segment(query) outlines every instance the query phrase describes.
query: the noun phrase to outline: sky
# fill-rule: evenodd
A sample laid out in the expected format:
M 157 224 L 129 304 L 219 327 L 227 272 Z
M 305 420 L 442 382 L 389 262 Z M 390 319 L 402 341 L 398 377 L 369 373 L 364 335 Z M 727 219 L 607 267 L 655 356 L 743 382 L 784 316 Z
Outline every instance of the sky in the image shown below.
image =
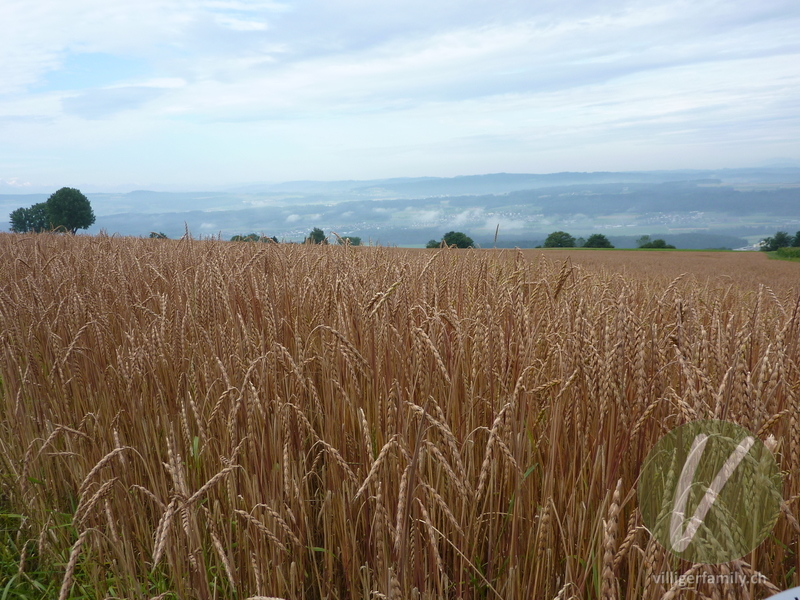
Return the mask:
M 46 186 L 90 186 L 94 189 L 198 189 L 256 182 L 357 179 L 412 176 L 450 176 L 500 172 L 606 171 L 763 166 L 779 160 L 800 165 L 800 3 L 795 0 L 455 0 L 286 0 L 3 0 L 0 4 L 0 190 L 7 192 Z

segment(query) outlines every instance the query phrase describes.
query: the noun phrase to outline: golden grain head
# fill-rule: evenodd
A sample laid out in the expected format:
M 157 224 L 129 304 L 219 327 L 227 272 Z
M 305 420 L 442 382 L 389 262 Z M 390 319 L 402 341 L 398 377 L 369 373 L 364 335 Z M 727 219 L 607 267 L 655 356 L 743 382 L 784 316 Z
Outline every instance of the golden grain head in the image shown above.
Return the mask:
M 2 509 L 24 517 L 16 538 L 21 577 L 34 561 L 62 573 L 61 598 L 78 583 L 101 597 L 235 597 L 265 600 L 285 598 L 662 598 L 678 592 L 653 580 L 664 569 L 699 572 L 698 565 L 673 565 L 640 524 L 634 492 L 644 456 L 667 430 L 688 420 L 717 416 L 759 430 L 785 473 L 783 514 L 767 542 L 735 568 L 764 576 L 762 590 L 799 583 L 796 561 L 787 551 L 798 544 L 797 499 L 800 495 L 800 356 L 796 264 L 750 255 L 660 255 L 613 253 L 540 253 L 235 244 L 191 239 L 154 245 L 142 239 L 0 234 L 0 449 Z

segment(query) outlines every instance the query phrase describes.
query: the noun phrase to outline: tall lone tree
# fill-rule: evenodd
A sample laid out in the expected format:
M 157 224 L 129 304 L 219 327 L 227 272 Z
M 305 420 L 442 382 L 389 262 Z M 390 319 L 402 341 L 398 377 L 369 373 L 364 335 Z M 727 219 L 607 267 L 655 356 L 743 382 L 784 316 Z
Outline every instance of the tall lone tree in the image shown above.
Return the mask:
M 306 243 L 317 244 L 328 244 L 325 234 L 323 230 L 315 227 L 308 236 L 305 240 Z
M 576 243 L 574 237 L 567 233 L 562 231 L 557 231 L 549 234 L 544 243 L 544 248 L 565 247 L 575 247 Z
M 458 248 L 469 248 L 474 246 L 474 242 L 473 239 L 462 232 L 450 231 L 443 236 L 443 241 L 449 246 L 454 246 Z
M 49 197 L 46 203 L 51 224 L 53 228 L 68 231 L 73 234 L 79 229 L 86 229 L 95 223 L 95 217 L 88 198 L 77 189 L 65 187 L 57 191 Z
M 778 231 L 774 236 L 766 238 L 762 241 L 761 249 L 764 251 L 775 251 L 783 247 L 788 247 L 793 245 L 793 238 L 786 232 L 782 231 Z

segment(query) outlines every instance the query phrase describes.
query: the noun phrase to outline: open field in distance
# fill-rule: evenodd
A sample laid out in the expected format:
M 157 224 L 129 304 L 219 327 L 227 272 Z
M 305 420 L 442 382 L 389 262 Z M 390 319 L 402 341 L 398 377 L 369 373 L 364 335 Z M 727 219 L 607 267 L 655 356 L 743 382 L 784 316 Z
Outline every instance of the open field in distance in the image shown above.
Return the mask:
M 527 249 L 522 251 L 531 261 L 541 257 L 560 261 L 569 260 L 591 270 L 614 272 L 635 277 L 643 277 L 655 280 L 671 280 L 684 274 L 695 278 L 700 282 L 707 282 L 712 285 L 732 284 L 746 288 L 757 289 L 759 285 L 769 286 L 773 291 L 800 292 L 800 265 L 785 261 L 772 259 L 762 252 L 673 251 L 655 250 L 611 250 Z
M 0 505 L 2 509 L 2 576 L 11 597 L 152 598 L 463 599 L 674 598 L 677 591 L 657 581 L 662 572 L 762 574 L 761 583 L 700 588 L 685 598 L 762 598 L 800 583 L 800 362 L 797 264 L 737 253 L 410 250 L 0 233 Z M 770 538 L 743 559 L 724 566 L 691 565 L 677 560 L 649 537 L 637 508 L 636 489 L 643 459 L 661 435 L 677 425 L 702 418 L 730 419 L 764 439 L 774 435 L 785 504 Z

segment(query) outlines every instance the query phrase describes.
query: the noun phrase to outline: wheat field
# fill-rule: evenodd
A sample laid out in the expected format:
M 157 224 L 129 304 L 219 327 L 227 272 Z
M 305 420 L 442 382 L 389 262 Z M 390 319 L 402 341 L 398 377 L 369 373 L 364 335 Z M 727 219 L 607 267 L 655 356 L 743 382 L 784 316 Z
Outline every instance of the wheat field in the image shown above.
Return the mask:
M 488 599 L 759 598 L 800 583 L 800 369 L 799 289 L 685 275 L 668 280 L 514 251 L 434 251 L 78 236 L 0 234 L 0 518 L 3 524 L 2 587 L 7 597 L 80 598 Z M 770 538 L 745 558 L 720 567 L 681 563 L 648 536 L 637 508 L 637 479 L 647 451 L 672 427 L 701 418 L 726 418 L 778 443 L 774 451 L 783 476 L 783 509 Z M 662 572 L 764 574 L 757 583 L 679 589 L 656 578 Z

